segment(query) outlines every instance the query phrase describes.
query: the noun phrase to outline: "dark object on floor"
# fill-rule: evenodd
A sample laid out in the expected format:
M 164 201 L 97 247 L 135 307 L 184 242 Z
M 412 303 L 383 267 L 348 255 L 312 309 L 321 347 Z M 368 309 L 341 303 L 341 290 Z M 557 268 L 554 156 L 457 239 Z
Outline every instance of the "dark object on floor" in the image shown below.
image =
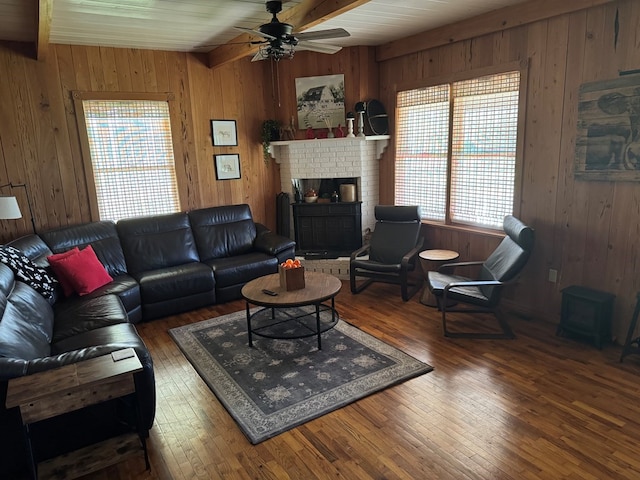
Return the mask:
M 556 334 L 572 333 L 593 338 L 595 345 L 600 349 L 604 341 L 611 342 L 611 317 L 615 295 L 581 286 L 570 286 L 562 289 L 562 297 L 561 318 Z
M 640 312 L 640 291 L 637 294 L 637 300 L 633 315 L 632 320 L 629 326 L 628 332 L 621 356 L 620 361 L 621 363 L 626 355 L 633 354 L 640 354 L 640 337 L 634 337 L 636 327 L 638 319 Z
M 421 278 L 411 280 L 409 274 L 415 270 L 418 254 L 422 249 L 423 239 L 420 235 L 421 224 L 419 206 L 387 206 L 377 205 L 375 209 L 375 217 L 377 221 L 369 243 L 354 251 L 350 257 L 350 280 L 351 292 L 355 294 L 360 292 L 374 282 L 380 282 L 400 284 L 402 299 L 406 302 L 422 285 Z M 358 286 L 356 277 L 368 278 Z M 369 259 L 359 258 L 368 253 Z
M 428 286 L 437 299 L 438 307 L 442 313 L 444 335 L 448 337 L 465 338 L 514 338 L 513 333 L 506 321 L 497 310 L 503 287 L 514 283 L 527 262 L 534 245 L 534 230 L 509 214 L 504 218 L 503 227 L 506 236 L 491 255 L 484 261 L 449 263 L 441 266 L 437 272 L 428 272 Z M 497 333 L 475 332 L 452 332 L 447 329 L 447 312 L 491 312 L 496 316 L 502 331 Z M 481 270 L 478 278 L 474 279 L 452 274 L 442 273 L 448 269 L 479 264 Z M 449 299 L 459 303 L 454 307 L 448 306 Z

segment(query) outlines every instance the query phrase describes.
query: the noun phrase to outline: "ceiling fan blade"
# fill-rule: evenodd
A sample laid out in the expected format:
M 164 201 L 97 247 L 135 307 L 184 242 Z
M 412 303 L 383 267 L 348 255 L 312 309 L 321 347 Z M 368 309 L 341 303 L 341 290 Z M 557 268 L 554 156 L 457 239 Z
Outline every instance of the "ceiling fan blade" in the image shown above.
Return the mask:
M 271 35 L 267 34 L 266 34 L 260 31 L 247 28 L 243 27 L 233 27 L 236 29 L 242 31 L 251 35 L 259 36 L 263 38 L 271 40 L 275 40 L 277 38 Z
M 350 33 L 345 30 L 341 28 L 336 28 L 334 29 L 330 29 L 310 32 L 306 32 L 296 33 L 295 37 L 300 40 L 314 40 L 336 38 L 349 37 Z
M 329 45 L 317 43 L 306 41 L 299 41 L 296 47 L 296 50 L 305 50 L 312 51 L 320 53 L 332 54 L 336 53 L 343 48 L 339 46 Z

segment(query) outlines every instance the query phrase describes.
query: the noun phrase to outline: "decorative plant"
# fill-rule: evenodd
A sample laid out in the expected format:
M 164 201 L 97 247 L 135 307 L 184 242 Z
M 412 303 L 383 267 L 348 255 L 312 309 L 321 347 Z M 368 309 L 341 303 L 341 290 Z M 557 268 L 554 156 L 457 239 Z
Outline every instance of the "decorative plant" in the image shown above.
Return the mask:
M 271 141 L 279 140 L 279 133 L 280 125 L 278 121 L 274 120 L 265 120 L 262 125 L 262 135 L 263 157 L 266 164 L 270 158 L 270 154 L 269 149 Z

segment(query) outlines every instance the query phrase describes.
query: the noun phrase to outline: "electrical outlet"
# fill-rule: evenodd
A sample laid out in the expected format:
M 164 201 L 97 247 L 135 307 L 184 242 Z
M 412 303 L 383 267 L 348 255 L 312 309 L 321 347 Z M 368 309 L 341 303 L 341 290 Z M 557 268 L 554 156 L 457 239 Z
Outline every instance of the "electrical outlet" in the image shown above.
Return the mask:
M 558 271 L 554 269 L 549 269 L 548 277 L 548 281 L 552 283 L 556 283 L 557 281 L 557 279 Z

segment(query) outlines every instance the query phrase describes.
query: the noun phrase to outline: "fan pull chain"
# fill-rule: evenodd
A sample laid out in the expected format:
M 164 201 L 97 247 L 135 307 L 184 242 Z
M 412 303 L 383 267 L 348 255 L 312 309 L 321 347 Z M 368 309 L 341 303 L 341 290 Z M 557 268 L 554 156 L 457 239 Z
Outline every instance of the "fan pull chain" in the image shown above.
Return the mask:
M 279 72 L 279 61 L 276 66 L 276 78 L 278 94 L 278 106 L 280 109 L 281 105 L 281 95 L 280 91 Z
M 272 96 L 276 96 L 276 87 L 277 89 L 277 93 L 278 107 L 281 108 L 281 100 L 279 80 L 279 74 L 278 61 L 271 58 L 272 84 Z M 274 61 L 276 64 L 276 70 L 274 76 Z M 277 83 L 277 88 L 276 86 Z

